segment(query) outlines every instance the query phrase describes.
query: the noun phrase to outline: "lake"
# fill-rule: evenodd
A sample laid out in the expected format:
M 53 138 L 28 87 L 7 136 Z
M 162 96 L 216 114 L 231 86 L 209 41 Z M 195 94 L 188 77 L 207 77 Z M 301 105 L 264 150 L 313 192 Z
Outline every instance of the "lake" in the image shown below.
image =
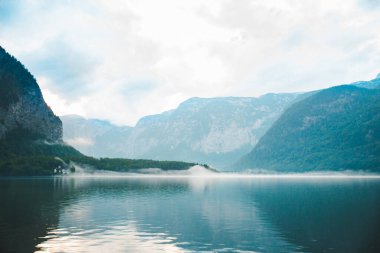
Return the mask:
M 107 178 L 91 177 L 58 177 L 54 178 L 10 179 L 0 179 L 0 252 L 184 252 L 380 252 L 380 178 L 318 178 L 306 177 L 302 178 L 248 177 L 244 178 L 160 177 L 111 177 Z

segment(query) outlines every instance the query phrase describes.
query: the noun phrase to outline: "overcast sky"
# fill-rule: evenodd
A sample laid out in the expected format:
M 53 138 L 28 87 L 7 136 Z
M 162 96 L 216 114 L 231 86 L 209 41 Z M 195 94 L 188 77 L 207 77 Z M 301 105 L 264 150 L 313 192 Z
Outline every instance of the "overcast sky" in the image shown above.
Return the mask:
M 0 0 L 0 45 L 23 62 L 37 79 L 47 102 L 58 115 L 77 114 L 88 117 L 106 119 L 118 124 L 134 125 L 141 116 L 158 113 L 175 107 L 181 102 L 191 97 L 240 96 L 256 96 L 269 92 L 288 92 L 312 90 L 355 81 L 373 79 L 380 70 L 380 0 L 170 0 L 23 0 Z

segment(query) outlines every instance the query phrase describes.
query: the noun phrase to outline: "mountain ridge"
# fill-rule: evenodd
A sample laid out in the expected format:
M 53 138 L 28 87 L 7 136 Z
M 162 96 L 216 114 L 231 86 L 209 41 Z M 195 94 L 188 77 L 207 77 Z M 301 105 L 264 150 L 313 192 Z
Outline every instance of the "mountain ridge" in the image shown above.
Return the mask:
M 103 153 L 99 148 L 97 156 L 108 155 L 113 157 L 117 156 L 140 159 L 181 160 L 191 162 L 207 163 L 219 168 L 235 160 L 240 156 L 249 151 L 269 126 L 281 113 L 284 108 L 301 95 L 290 93 L 282 94 L 267 94 L 257 98 L 249 97 L 243 97 L 191 98 L 183 102 L 175 109 L 158 114 L 143 117 L 137 122 L 136 126 L 128 130 L 114 126 L 115 133 L 109 143 L 102 142 Z M 80 133 L 68 130 L 74 126 L 72 125 L 64 129 L 64 139 L 86 136 L 86 133 Z M 74 127 L 80 129 L 91 121 L 83 119 L 83 123 Z M 85 153 L 91 151 L 75 146 Z M 62 117 L 65 126 L 70 123 Z M 97 141 L 100 137 L 93 136 L 93 140 Z M 117 136 L 116 132 L 125 132 Z M 110 153 L 111 148 L 115 153 Z
M 380 137 L 379 133 L 380 127 L 380 90 L 358 87 L 354 82 L 353 85 L 341 85 L 322 90 L 311 96 L 290 106 L 261 139 L 252 151 L 245 156 L 232 167 L 236 169 L 270 170 L 280 172 L 296 172 L 334 170 L 359 170 L 380 171 Z

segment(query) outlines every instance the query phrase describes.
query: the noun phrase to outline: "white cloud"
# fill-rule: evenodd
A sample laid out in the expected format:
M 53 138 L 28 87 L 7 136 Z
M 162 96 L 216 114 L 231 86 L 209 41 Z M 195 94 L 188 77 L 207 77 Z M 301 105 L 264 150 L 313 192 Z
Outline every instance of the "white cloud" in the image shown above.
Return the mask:
M 76 137 L 78 138 L 67 139 L 64 141 L 68 144 L 74 146 L 87 147 L 92 146 L 94 145 L 94 141 L 92 139 L 86 138 Z
M 215 96 L 255 96 L 267 92 L 278 92 L 311 90 L 374 77 L 380 69 L 380 15 L 379 1 L 371 0 L 278 1 L 272 0 L 222 0 L 218 1 L 208 0 L 104 0 L 60 1 L 22 0 L 18 1 L 0 0 L 0 44 L 22 61 L 39 80 L 46 100 L 58 114 L 75 113 L 90 117 L 104 118 L 119 124 L 133 124 L 143 115 L 156 113 L 173 108 L 184 99 L 194 96 L 208 97 Z

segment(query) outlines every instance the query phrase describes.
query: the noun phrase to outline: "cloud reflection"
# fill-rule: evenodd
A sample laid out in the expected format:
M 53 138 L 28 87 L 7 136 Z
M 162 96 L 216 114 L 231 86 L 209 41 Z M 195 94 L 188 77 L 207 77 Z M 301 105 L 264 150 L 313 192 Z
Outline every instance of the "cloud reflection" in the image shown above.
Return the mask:
M 248 190 L 245 184 L 240 184 L 238 179 L 230 181 L 222 178 L 182 177 L 154 178 L 72 178 L 67 180 L 79 182 L 69 184 L 81 193 L 65 202 L 60 212 L 60 219 L 58 227 L 49 231 L 44 241 L 38 245 L 39 252 L 103 252 L 107 250 L 114 252 L 191 252 L 195 251 L 210 252 L 258 252 L 282 248 L 293 250 L 298 247 L 286 241 L 272 224 L 264 218 L 252 199 L 244 199 L 244 191 Z
M 171 237 L 163 233 L 143 233 L 138 231 L 133 221 L 122 221 L 118 224 L 105 226 L 95 229 L 83 229 L 75 227 L 71 227 L 59 229 L 55 229 L 49 232 L 45 239 L 48 239 L 36 246 L 39 250 L 35 253 L 50 252 L 95 252 L 139 252 L 143 253 L 160 252 L 186 252 L 186 251 L 174 243 L 175 237 Z

